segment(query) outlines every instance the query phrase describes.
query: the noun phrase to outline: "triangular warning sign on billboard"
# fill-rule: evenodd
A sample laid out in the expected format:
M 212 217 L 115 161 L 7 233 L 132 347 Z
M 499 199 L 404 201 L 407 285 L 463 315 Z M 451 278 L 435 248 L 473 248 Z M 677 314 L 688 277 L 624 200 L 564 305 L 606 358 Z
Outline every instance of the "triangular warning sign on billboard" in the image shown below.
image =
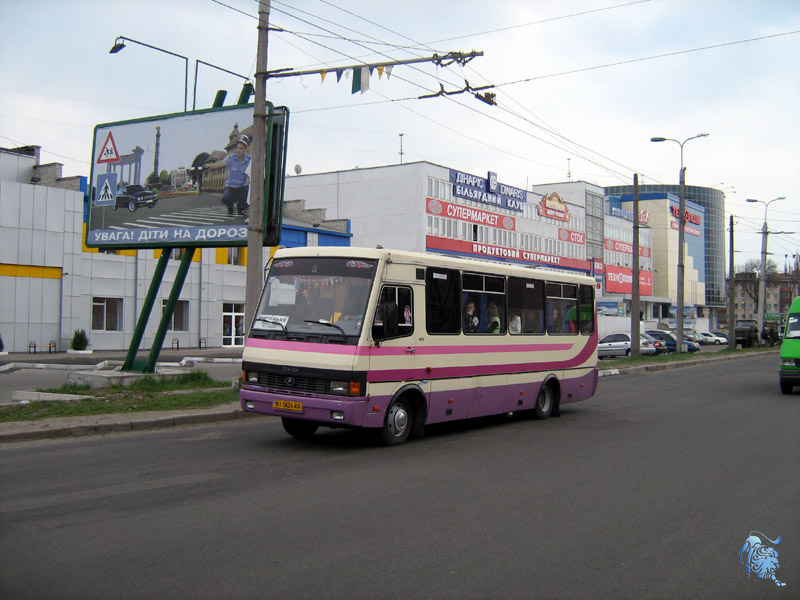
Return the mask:
M 119 162 L 120 158 L 112 133 L 109 131 L 108 135 L 99 155 L 97 159 L 97 164 Z

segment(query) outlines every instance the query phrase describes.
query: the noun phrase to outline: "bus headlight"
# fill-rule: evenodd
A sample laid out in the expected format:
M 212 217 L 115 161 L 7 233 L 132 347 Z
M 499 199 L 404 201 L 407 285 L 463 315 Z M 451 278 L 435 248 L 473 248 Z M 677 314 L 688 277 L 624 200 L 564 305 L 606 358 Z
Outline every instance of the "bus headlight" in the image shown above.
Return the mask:
M 361 395 L 361 383 L 356 381 L 331 381 L 329 389 L 331 394 L 336 394 L 355 395 L 353 396 Z
M 258 372 L 252 371 L 248 371 L 250 372 L 246 372 L 246 376 L 245 380 L 249 383 L 258 383 Z
M 349 393 L 349 382 L 343 381 L 330 381 L 330 392 L 334 394 L 345 394 Z

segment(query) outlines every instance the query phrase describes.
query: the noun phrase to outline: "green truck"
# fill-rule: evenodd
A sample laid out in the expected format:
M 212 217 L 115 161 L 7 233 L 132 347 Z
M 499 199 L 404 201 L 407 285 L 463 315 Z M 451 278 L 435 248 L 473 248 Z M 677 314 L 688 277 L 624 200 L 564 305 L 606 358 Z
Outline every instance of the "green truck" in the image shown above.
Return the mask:
M 792 303 L 786 321 L 780 355 L 781 361 L 779 372 L 780 391 L 785 394 L 790 394 L 795 386 L 800 386 L 800 297 L 796 297 Z
M 736 319 L 735 330 L 734 329 L 736 344 L 744 348 L 756 347 L 760 345 L 760 333 L 758 327 L 757 321 L 753 319 Z

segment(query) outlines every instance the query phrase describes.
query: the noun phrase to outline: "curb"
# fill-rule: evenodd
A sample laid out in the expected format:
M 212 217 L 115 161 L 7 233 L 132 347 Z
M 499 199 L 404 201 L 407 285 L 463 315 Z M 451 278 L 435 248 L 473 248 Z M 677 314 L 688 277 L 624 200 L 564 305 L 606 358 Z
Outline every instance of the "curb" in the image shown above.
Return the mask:
M 656 364 L 599 370 L 598 377 L 618 375 L 627 375 L 645 372 L 656 372 L 681 368 L 697 366 L 712 363 L 736 360 L 747 358 L 754 356 L 753 354 L 745 354 L 741 355 L 732 355 L 720 357 L 715 356 L 707 358 L 694 358 L 690 360 L 673 362 L 661 364 Z M 763 351 L 759 354 L 779 354 L 780 349 L 772 351 Z
M 106 423 L 98 423 L 82 425 L 67 425 L 54 427 L 46 429 L 11 432 L 0 432 L 0 443 L 6 442 L 25 441 L 73 437 L 84 437 L 90 435 L 159 429 L 199 424 L 206 424 L 225 421 L 263 417 L 263 415 L 246 412 L 240 409 L 223 411 L 207 412 L 192 414 L 187 413 L 139 420 L 134 420 Z

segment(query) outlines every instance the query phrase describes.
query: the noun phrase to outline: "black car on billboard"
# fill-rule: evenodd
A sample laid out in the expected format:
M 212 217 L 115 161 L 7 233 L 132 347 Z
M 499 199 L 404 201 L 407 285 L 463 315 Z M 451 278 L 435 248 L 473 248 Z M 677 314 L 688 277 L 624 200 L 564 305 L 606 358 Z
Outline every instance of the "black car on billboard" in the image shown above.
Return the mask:
M 129 184 L 118 189 L 116 195 L 115 210 L 121 207 L 126 208 L 131 212 L 135 212 L 139 207 L 144 206 L 151 208 L 155 206 L 159 198 L 158 193 L 154 191 L 150 190 L 139 184 Z

